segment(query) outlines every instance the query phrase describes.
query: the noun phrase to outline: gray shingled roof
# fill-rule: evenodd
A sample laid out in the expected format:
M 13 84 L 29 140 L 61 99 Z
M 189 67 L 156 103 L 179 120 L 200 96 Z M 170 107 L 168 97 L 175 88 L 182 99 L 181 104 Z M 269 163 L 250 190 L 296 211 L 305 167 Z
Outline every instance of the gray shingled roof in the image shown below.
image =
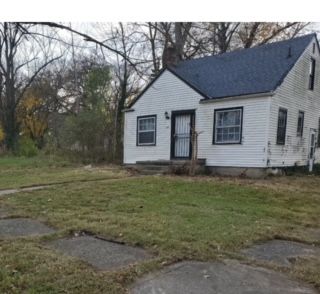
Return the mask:
M 238 50 L 223 54 L 185 61 L 169 68 L 173 73 L 192 86 L 204 95 L 210 98 L 218 98 L 269 92 L 275 90 L 281 83 L 284 78 L 311 41 L 315 34 L 311 34 L 284 41 L 276 42 L 248 49 Z

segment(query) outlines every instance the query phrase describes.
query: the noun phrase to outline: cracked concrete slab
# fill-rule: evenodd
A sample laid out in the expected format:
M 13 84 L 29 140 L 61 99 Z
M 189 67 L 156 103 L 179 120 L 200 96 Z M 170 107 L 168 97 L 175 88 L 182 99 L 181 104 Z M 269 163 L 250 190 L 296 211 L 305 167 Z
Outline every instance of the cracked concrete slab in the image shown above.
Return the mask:
M 292 280 L 282 274 L 269 270 L 257 267 L 254 267 L 242 264 L 236 261 L 216 262 L 211 263 L 207 262 L 196 262 L 188 261 L 175 264 L 168 267 L 162 271 L 150 274 L 136 282 L 130 290 L 130 294 L 209 294 L 246 294 L 250 293 L 261 294 L 317 294 L 315 289 Z
M 11 238 L 18 237 L 33 236 L 37 236 L 54 233 L 55 230 L 45 225 L 38 221 L 30 219 L 24 218 L 11 218 L 7 219 L 0 219 L 0 238 Z
M 295 260 L 297 258 L 301 257 L 320 256 L 320 248 L 310 245 L 298 242 L 289 241 L 283 240 L 272 240 L 265 243 L 256 245 L 241 251 L 246 256 L 257 260 L 271 262 L 275 263 L 279 265 L 288 267 L 291 265 L 291 261 Z
M 103 240 L 92 236 L 82 236 L 78 237 L 66 238 L 53 241 L 49 243 L 49 246 L 66 254 L 80 259 L 101 270 L 111 270 L 122 267 L 151 258 L 152 256 L 142 249 L 108 241 Z

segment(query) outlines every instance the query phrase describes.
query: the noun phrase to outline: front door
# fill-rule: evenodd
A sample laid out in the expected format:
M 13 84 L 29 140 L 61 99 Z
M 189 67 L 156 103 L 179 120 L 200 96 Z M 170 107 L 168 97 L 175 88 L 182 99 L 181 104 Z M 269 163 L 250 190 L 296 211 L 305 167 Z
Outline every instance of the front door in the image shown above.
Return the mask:
M 191 158 L 191 128 L 193 127 L 194 119 L 194 112 L 179 112 L 177 113 L 173 113 L 172 118 L 172 157 L 176 159 L 182 159 Z

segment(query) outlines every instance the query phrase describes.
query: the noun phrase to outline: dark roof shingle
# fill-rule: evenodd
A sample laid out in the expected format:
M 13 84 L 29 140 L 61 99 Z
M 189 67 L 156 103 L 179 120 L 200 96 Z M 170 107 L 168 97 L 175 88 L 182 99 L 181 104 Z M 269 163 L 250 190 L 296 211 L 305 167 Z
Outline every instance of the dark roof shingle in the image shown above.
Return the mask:
M 213 99 L 218 98 L 244 95 L 269 92 L 276 89 L 304 51 L 316 34 L 310 34 L 300 37 L 294 38 L 289 40 L 271 43 L 247 49 L 238 50 L 218 55 L 180 62 L 178 65 L 168 68 L 172 72 L 206 96 Z

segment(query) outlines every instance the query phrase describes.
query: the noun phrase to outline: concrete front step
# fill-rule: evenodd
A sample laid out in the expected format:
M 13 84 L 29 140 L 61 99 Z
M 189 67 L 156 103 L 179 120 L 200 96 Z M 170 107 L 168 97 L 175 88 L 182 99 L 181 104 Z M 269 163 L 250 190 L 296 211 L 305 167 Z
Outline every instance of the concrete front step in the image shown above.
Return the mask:
M 152 161 L 138 161 L 137 160 L 136 165 L 157 166 L 173 166 L 190 165 L 191 160 L 156 160 Z M 197 164 L 201 166 L 205 165 L 206 161 L 206 159 L 198 159 L 197 162 Z
M 160 174 L 164 174 L 168 172 L 169 170 L 169 166 L 167 165 L 136 165 L 135 168 L 142 174 L 149 175 Z
M 186 173 L 191 164 L 191 160 L 156 160 L 154 161 L 137 161 L 136 164 L 128 164 L 124 165 L 130 168 L 130 167 L 145 175 L 151 175 L 171 173 L 182 174 Z M 197 171 L 203 172 L 205 169 L 205 165 L 206 159 L 198 159 L 197 166 Z

